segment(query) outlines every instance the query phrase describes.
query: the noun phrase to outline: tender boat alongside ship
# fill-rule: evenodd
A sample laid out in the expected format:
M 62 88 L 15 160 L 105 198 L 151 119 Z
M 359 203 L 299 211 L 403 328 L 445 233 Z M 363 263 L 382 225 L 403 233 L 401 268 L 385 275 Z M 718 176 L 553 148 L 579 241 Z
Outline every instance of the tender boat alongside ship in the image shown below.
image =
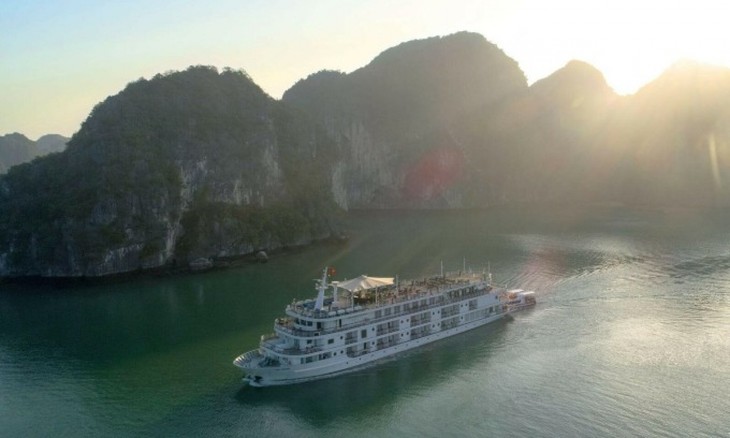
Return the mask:
M 252 386 L 282 385 L 309 381 L 337 375 L 395 354 L 487 324 L 535 304 L 534 291 L 510 290 L 492 285 L 491 274 L 460 271 L 412 281 L 401 282 L 396 278 L 383 278 L 363 276 L 347 281 L 328 281 L 334 270 L 326 267 L 317 286 L 318 294 L 316 299 L 295 301 L 286 307 L 286 317 L 275 319 L 274 333 L 262 336 L 258 349 L 247 352 L 236 358 L 233 363 L 244 371 L 244 379 Z M 326 295 L 331 287 L 331 296 Z

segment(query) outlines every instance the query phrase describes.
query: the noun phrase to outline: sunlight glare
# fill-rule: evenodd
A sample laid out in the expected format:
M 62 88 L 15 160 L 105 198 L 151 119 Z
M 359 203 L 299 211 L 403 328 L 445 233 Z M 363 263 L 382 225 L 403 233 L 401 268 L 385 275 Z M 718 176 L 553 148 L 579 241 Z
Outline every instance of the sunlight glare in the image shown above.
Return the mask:
M 589 3 L 577 0 L 557 0 L 548 4 L 526 1 L 521 4 L 520 16 L 514 19 L 523 25 L 501 28 L 498 41 L 506 41 L 499 45 L 521 65 L 531 83 L 547 76 L 573 59 L 583 60 L 597 68 L 604 74 L 609 85 L 620 94 L 632 94 L 680 59 L 691 59 L 703 63 L 730 66 L 730 54 L 725 47 L 730 38 L 730 28 L 726 22 L 730 14 L 730 5 L 716 0 L 700 0 L 693 2 L 670 1 L 662 3 L 622 0 L 593 2 Z M 490 32 L 485 28 L 485 35 L 489 38 Z M 542 35 L 539 40 L 534 35 Z

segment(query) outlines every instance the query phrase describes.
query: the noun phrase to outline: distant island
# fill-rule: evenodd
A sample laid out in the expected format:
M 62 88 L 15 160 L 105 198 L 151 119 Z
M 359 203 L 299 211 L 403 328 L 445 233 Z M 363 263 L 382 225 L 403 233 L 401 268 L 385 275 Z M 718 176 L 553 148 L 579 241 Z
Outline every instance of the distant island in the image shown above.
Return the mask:
M 32 141 L 23 135 L 18 133 L 6 134 L 0 137 L 0 174 L 4 173 L 13 166 L 31 161 L 32 159 L 52 153 L 59 152 L 64 150 L 69 139 L 57 134 L 48 134 L 41 137 L 36 141 Z
M 639 205 L 726 207 L 730 202 L 730 69 L 680 62 L 632 96 L 619 96 L 607 85 L 600 71 L 577 60 L 530 86 L 516 61 L 478 34 L 462 33 L 407 42 L 384 51 L 367 65 L 351 73 L 321 71 L 297 82 L 278 101 L 265 94 L 245 72 L 201 66 L 131 82 L 124 90 L 97 105 L 63 151 L 22 164 L 10 164 L 0 179 L 0 277 L 91 277 L 185 265 L 199 259 L 221 259 L 310 242 L 338 234 L 342 213 L 352 209 L 436 209 L 481 208 L 511 204 L 614 202 Z

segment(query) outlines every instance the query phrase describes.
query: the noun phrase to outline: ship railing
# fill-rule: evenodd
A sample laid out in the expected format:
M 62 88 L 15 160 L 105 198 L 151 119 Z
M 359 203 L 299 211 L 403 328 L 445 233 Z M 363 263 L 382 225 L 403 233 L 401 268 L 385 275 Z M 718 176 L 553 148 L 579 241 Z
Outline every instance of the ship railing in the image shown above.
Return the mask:
M 273 343 L 266 343 L 262 345 L 265 348 L 278 353 L 292 355 L 305 355 L 322 351 L 324 350 L 320 347 L 308 347 L 304 349 L 297 348 L 287 347 Z
M 376 336 L 380 336 L 389 334 L 400 331 L 400 327 L 394 326 L 392 327 L 378 328 L 376 331 Z
M 411 327 L 414 327 L 423 325 L 431 323 L 431 319 L 429 317 L 428 319 L 424 319 L 412 320 L 411 323 Z
M 277 333 L 269 333 L 267 334 L 261 335 L 261 342 L 264 342 L 272 339 L 278 337 Z
M 461 312 L 458 311 L 461 309 L 457 308 L 454 308 L 456 309 L 442 310 L 441 313 L 441 318 L 447 318 L 452 316 L 457 315 Z
M 363 349 L 365 350 L 353 351 L 347 351 L 346 354 L 348 357 L 353 358 L 355 358 L 369 353 L 372 351 L 369 349 Z
M 411 340 L 417 339 L 428 335 L 432 333 L 428 330 L 424 326 L 423 330 L 413 331 L 411 331 Z
M 406 285 L 402 286 L 395 296 L 387 297 L 388 293 L 393 294 L 394 290 L 386 291 L 381 293 L 383 297 L 378 303 L 360 304 L 352 308 L 344 308 L 325 310 L 314 310 L 303 304 L 304 302 L 287 305 L 286 310 L 299 315 L 319 319 L 323 319 L 360 312 L 366 310 L 381 308 L 390 305 L 415 301 L 430 297 L 441 296 L 450 292 L 461 290 L 467 285 L 471 285 L 476 288 L 487 283 L 473 280 L 477 277 L 470 277 L 469 279 L 459 280 L 454 280 L 444 283 L 433 284 L 426 280 L 415 282 L 411 285 Z M 465 293 L 457 299 L 460 300 L 468 296 L 478 296 L 491 291 L 491 286 L 484 289 L 479 289 L 474 292 Z
M 253 350 L 240 355 L 235 361 L 236 364 L 244 366 L 248 364 L 252 364 L 259 360 L 263 357 L 259 351 L 260 350 Z
M 399 341 L 391 340 L 379 340 L 376 344 L 377 350 L 379 350 L 393 346 L 399 343 L 397 342 Z

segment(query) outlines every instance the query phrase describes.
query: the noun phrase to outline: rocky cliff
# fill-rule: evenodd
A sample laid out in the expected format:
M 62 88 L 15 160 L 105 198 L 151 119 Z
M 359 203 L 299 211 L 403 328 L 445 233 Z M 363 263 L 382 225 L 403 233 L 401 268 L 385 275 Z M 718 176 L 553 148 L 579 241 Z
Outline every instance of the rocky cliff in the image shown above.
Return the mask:
M 15 167 L 0 181 L 0 274 L 8 276 L 97 276 L 185 263 L 199 257 L 223 257 L 249 253 L 258 248 L 273 248 L 304 243 L 329 235 L 335 208 L 328 188 L 332 177 L 329 164 L 337 155 L 332 143 L 308 118 L 270 98 L 242 72 L 197 67 L 132 83 L 125 90 L 99 104 L 70 141 L 67 151 Z
M 387 50 L 364 67 L 350 74 L 322 70 L 297 83 L 283 95 L 283 100 L 314 115 L 336 141 L 341 152 L 332 186 L 338 203 L 347 208 L 467 208 L 509 203 L 534 203 L 619 202 L 635 204 L 721 206 L 730 204 L 730 138 L 727 127 L 730 110 L 730 73 L 729 69 L 684 62 L 674 66 L 633 96 L 617 96 L 596 68 L 576 60 L 529 87 L 515 62 L 478 34 L 463 33 L 409 42 Z
M 480 35 L 463 32 L 452 35 L 408 42 L 384 51 L 366 66 L 349 74 L 325 71 L 314 74 L 296 84 L 284 94 L 283 101 L 316 116 L 339 145 L 341 157 L 332 185 L 339 204 L 348 208 L 464 207 L 462 183 L 468 181 L 464 146 L 460 141 L 461 122 L 483 107 L 490 106 L 525 92 L 527 88 L 526 79 L 516 62 Z

